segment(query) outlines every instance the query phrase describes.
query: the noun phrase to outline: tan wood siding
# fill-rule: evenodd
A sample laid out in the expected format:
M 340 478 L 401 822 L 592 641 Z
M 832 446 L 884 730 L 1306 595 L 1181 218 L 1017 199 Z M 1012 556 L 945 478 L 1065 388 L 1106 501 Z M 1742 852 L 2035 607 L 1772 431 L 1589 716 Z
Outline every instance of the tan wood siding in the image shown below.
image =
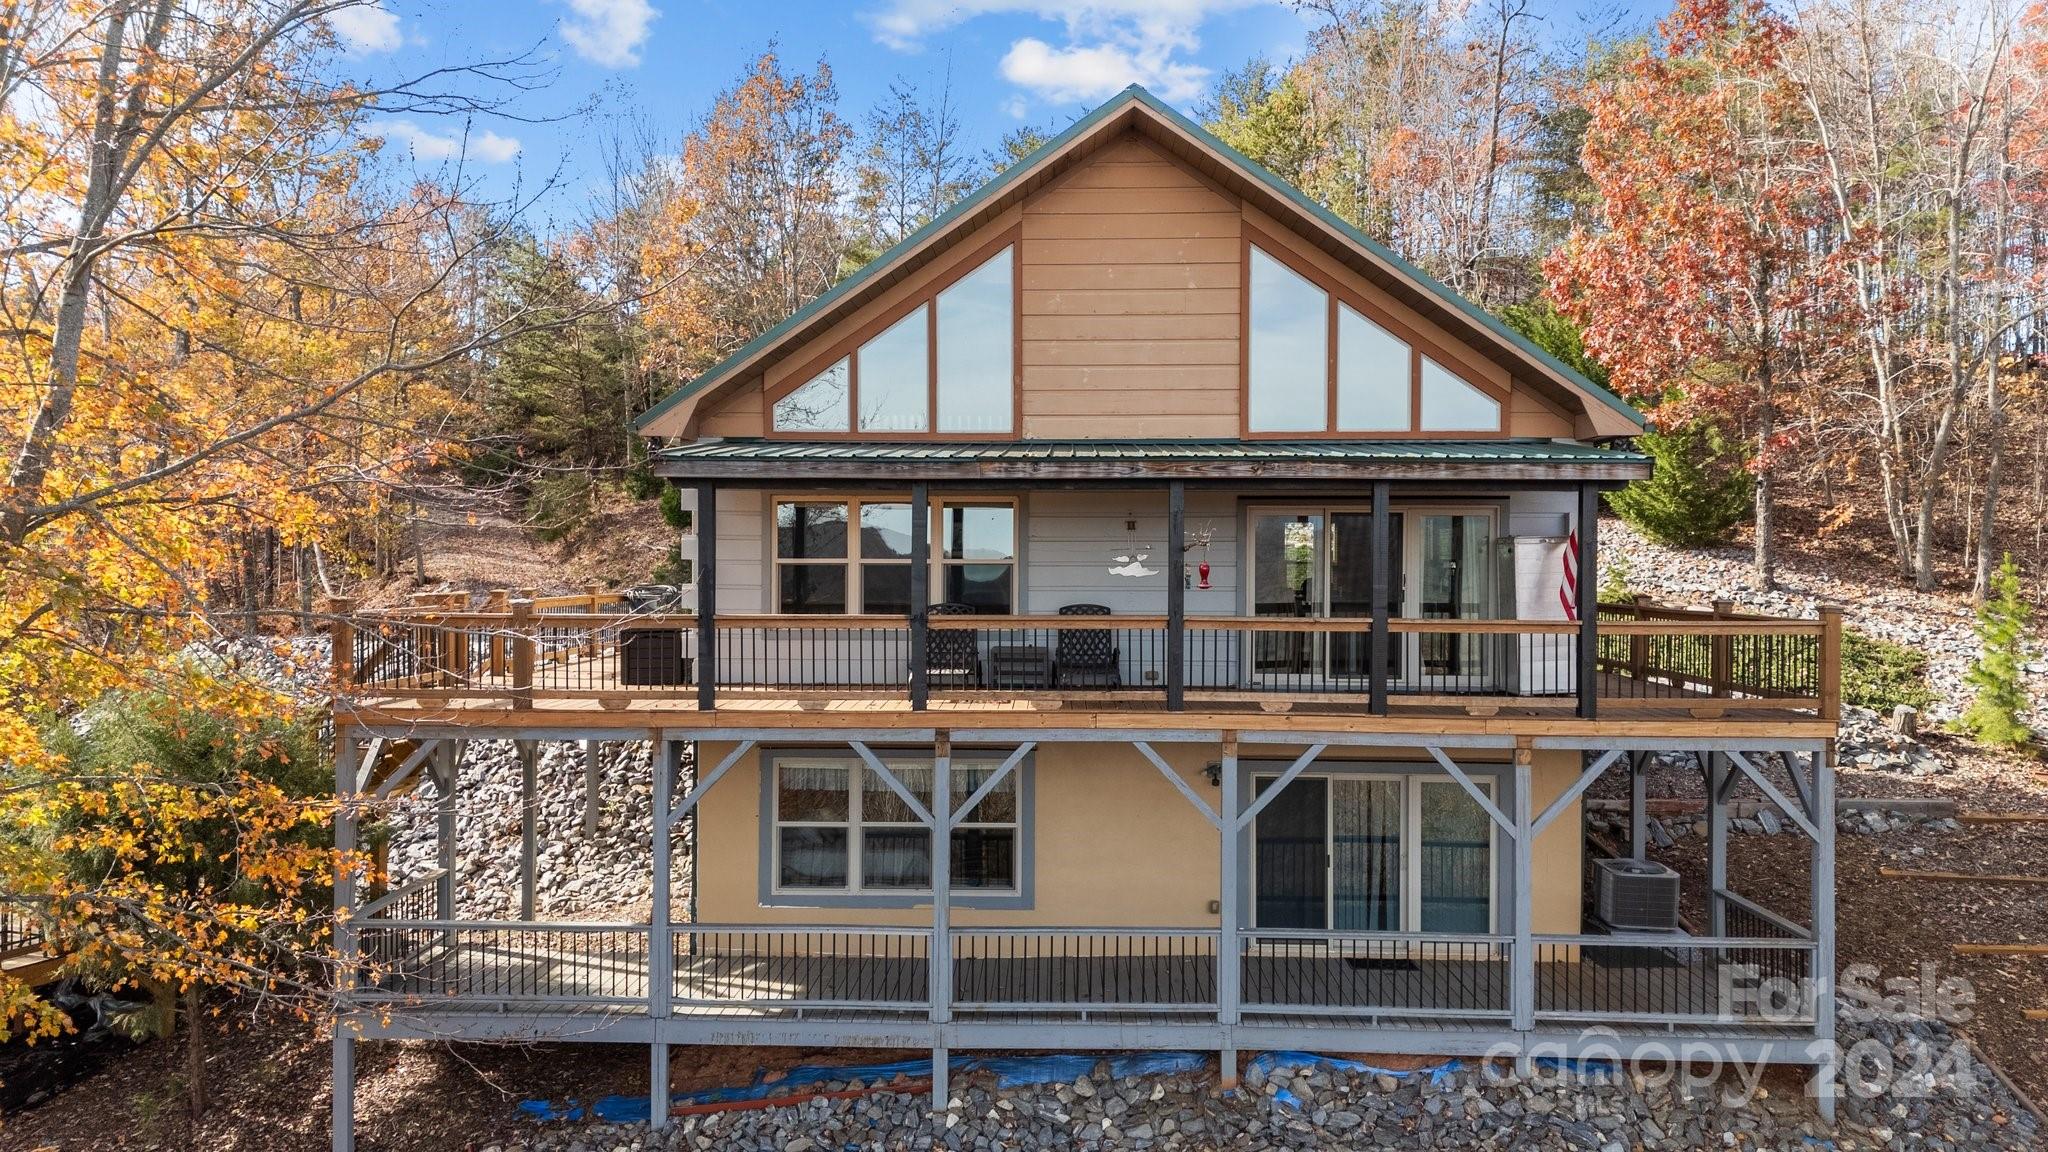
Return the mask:
M 765 429 L 766 416 L 762 390 L 757 383 L 733 390 L 702 417 L 699 426 L 700 435 L 706 436 L 752 437 L 761 435 Z
M 1099 152 L 989 225 L 959 239 L 954 248 L 964 255 L 1012 228 L 1018 229 L 1020 432 L 1025 439 L 1150 438 L 1231 438 L 1240 434 L 1243 243 L 1247 228 L 1270 235 L 1377 311 L 1448 352 L 1452 368 L 1475 382 L 1511 392 L 1503 431 L 1513 437 L 1572 437 L 1581 421 L 1437 324 L 1432 323 L 1262 212 L 1240 203 L 1148 141 L 1129 135 Z M 764 394 L 774 394 L 839 344 L 923 293 L 956 262 L 943 257 L 891 287 L 869 305 L 782 355 L 759 378 L 726 390 L 699 418 L 700 435 L 757 437 L 768 432 Z
M 1241 283 L 1241 214 L 1237 203 L 1146 143 L 1130 138 L 1112 146 L 1024 204 L 1022 268 L 1023 433 L 1030 438 L 1233 436 L 1236 427 Z

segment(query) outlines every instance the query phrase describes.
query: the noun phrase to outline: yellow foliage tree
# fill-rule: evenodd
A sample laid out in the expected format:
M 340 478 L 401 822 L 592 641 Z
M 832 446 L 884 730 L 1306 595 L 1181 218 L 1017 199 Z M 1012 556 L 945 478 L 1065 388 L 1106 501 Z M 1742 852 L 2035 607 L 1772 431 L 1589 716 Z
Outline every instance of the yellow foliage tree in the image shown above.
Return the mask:
M 319 911 L 290 902 L 340 862 L 276 832 L 330 819 L 330 805 L 246 780 L 233 787 L 182 780 L 159 764 L 81 774 L 48 737 L 75 711 L 112 691 L 163 690 L 184 667 L 180 652 L 254 625 L 255 607 L 226 597 L 250 538 L 327 547 L 338 558 L 356 524 L 449 450 L 473 356 L 535 323 L 517 312 L 478 322 L 461 297 L 465 271 L 497 237 L 456 194 L 429 182 L 385 194 L 367 117 L 388 111 L 473 113 L 491 106 L 456 89 L 516 90 L 530 75 L 521 59 L 438 72 L 430 80 L 369 89 L 339 81 L 331 14 L 359 0 L 214 0 L 206 5 L 139 0 L 0 0 L 0 308 L 7 317 L 0 372 L 0 752 L 0 900 L 47 923 L 53 939 L 77 940 L 100 966 L 177 987 L 224 986 L 310 1005 L 323 956 L 244 948 L 242 928 L 261 916 L 321 924 Z M 147 811 L 151 855 L 219 848 L 175 839 L 217 818 L 244 830 L 236 865 L 271 901 L 253 906 L 216 891 L 171 891 L 151 882 L 125 838 L 138 810 Z M 218 663 L 205 686 L 182 689 L 226 722 L 270 717 L 287 704 Z M 87 877 L 56 866 L 47 828 L 97 828 L 108 867 Z M 0 979 L 0 1032 L 60 1027 L 27 990 Z M 307 629 L 307 619 L 285 619 L 268 631 Z

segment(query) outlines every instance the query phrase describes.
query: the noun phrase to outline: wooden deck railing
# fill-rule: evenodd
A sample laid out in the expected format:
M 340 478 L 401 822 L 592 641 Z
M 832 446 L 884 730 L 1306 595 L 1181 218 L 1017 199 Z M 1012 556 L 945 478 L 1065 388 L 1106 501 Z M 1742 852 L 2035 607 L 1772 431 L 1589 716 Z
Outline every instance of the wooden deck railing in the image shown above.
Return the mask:
M 1044 695 L 1071 701 L 1155 700 L 1172 709 L 1190 700 L 1355 705 L 1379 713 L 1391 705 L 1460 705 L 1477 711 L 1506 704 L 1546 704 L 1579 712 L 1681 708 L 1709 717 L 1733 707 L 1836 718 L 1839 713 L 1840 613 L 1804 620 L 1660 607 L 1641 601 L 1600 606 L 1591 661 L 1582 660 L 1586 631 L 1577 621 L 1188 616 L 1177 633 L 1164 615 L 932 615 L 924 620 L 878 615 L 810 616 L 720 613 L 707 631 L 695 615 L 630 611 L 619 595 L 593 591 L 569 598 L 490 597 L 482 607 L 438 601 L 371 613 L 338 604 L 333 628 L 334 678 L 342 694 L 390 698 L 592 698 L 608 702 L 656 697 L 703 702 L 704 637 L 710 636 L 711 698 L 894 698 L 922 708 L 928 698 Z

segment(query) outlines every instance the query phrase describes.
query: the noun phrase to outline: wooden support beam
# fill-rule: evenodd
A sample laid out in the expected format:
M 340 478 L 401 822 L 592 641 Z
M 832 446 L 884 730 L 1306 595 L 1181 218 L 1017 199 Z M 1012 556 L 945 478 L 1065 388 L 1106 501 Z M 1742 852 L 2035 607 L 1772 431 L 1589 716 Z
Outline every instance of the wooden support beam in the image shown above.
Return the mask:
M 2048 885 L 2048 876 L 2009 874 L 1985 874 L 1924 870 L 1912 870 L 1881 867 L 1878 872 L 1883 878 L 1951 882 Z
M 1388 715 L 1389 602 L 1394 574 L 1390 572 L 1390 485 L 1383 480 L 1372 485 L 1370 532 L 1367 562 L 1367 582 L 1370 588 L 1371 621 L 1368 642 L 1368 707 L 1372 716 Z
M 2006 944 L 1960 943 L 1953 946 L 1954 954 L 1961 956 L 1990 956 L 2005 955 L 2048 956 L 2048 944 Z
M 535 740 L 514 741 L 521 772 L 521 796 L 520 815 L 521 837 L 520 876 L 520 919 L 529 921 L 535 919 L 538 860 L 538 810 L 537 777 L 538 749 Z
M 697 591 L 698 640 L 694 666 L 698 681 L 697 707 L 700 712 L 713 712 L 716 707 L 716 691 L 718 672 L 716 642 L 716 566 L 717 558 L 716 487 L 708 481 L 701 481 L 695 486 L 696 506 L 692 513 L 692 526 L 697 538 L 697 554 L 691 568 Z
M 1168 486 L 1167 565 L 1167 621 L 1164 640 L 1165 680 L 1165 708 L 1176 712 L 1184 710 L 1186 621 L 1185 504 L 1185 483 L 1175 479 Z
M 927 710 L 929 696 L 929 673 L 928 642 L 931 595 L 930 586 L 930 515 L 929 486 L 921 482 L 911 485 L 911 514 L 909 614 L 909 706 L 914 712 Z
M 2024 1018 L 2030 1021 L 2048 1021 L 2048 1009 L 2028 1009 L 2023 1012 Z
M 2037 823 L 2048 824 L 2048 813 L 2002 812 L 1960 812 L 1954 818 L 1961 823 L 1999 824 L 2004 823 Z

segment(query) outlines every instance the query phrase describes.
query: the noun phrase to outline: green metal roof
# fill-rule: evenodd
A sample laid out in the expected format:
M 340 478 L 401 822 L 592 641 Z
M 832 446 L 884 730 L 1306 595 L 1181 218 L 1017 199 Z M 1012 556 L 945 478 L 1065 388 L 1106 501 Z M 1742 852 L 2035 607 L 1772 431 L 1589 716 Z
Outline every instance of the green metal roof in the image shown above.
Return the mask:
M 739 365 L 841 301 L 930 237 L 1000 194 L 1047 156 L 1132 104 L 1140 104 L 1229 160 L 1244 174 L 1371 253 L 1474 324 L 1480 326 L 1627 417 L 1640 427 L 1648 426 L 1645 417 L 1631 405 L 1556 358 L 1477 305 L 1442 284 L 1160 100 L 1135 83 L 1082 118 L 805 306 L 653 406 L 635 422 L 641 428 L 675 405 L 720 383 Z
M 1046 440 L 986 442 L 836 442 L 739 439 L 696 442 L 656 451 L 655 461 L 717 460 L 776 461 L 961 462 L 990 461 L 1211 461 L 1241 463 L 1295 460 L 1370 462 L 1498 462 L 1578 464 L 1647 464 L 1648 456 L 1572 442 L 1544 440 L 1304 440 L 1300 441 L 1178 440 Z

